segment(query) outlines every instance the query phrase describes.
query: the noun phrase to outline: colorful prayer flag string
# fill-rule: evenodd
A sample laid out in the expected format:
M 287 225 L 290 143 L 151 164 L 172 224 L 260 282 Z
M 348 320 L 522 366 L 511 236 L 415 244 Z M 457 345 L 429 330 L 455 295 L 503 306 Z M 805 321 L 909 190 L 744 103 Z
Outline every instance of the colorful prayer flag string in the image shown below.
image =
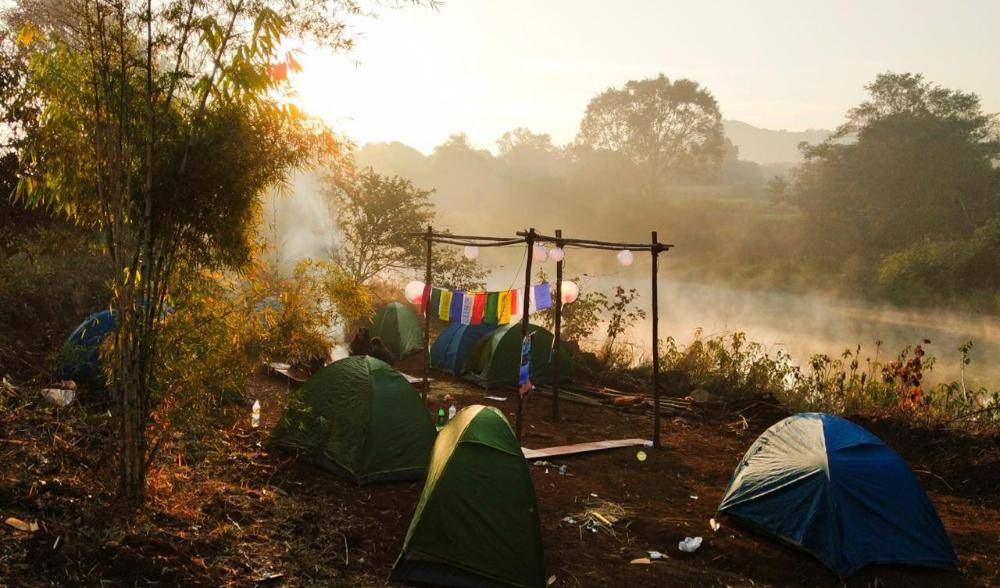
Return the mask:
M 425 288 L 419 302 L 421 312 L 428 313 L 444 321 L 457 322 L 474 325 L 484 324 L 497 325 L 508 325 L 513 318 L 521 315 L 525 292 L 523 288 L 491 292 L 455 291 L 443 288 Z M 551 308 L 552 304 L 551 287 L 547 281 L 530 287 L 529 308 L 531 313 Z

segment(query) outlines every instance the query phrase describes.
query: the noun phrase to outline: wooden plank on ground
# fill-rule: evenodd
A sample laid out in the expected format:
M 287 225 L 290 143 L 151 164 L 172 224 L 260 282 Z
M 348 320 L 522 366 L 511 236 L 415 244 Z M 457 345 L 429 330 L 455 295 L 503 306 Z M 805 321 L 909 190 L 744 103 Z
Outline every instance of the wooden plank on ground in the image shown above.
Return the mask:
M 651 446 L 653 442 L 643 439 L 633 439 L 608 440 L 583 443 L 539 449 L 522 448 L 523 453 L 526 460 L 534 460 L 552 457 L 572 455 L 605 450 L 610 449 L 637 446 Z
M 298 383 L 304 383 L 308 378 L 308 374 L 286 363 L 277 362 L 267 363 L 267 366 L 270 370 Z
M 407 381 L 407 382 L 411 384 L 421 383 L 425 380 L 421 377 L 412 375 L 402 372 L 400 372 Z M 433 382 L 436 381 L 432 378 L 428 378 L 427 382 Z

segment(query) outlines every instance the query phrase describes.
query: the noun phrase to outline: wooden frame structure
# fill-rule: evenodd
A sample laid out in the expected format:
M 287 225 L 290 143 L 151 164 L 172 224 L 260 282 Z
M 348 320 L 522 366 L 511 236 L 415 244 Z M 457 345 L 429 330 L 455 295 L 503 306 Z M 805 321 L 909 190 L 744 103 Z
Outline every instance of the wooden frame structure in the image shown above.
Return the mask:
M 568 238 L 564 237 L 561 230 L 556 230 L 553 236 L 538 233 L 534 228 L 517 232 L 515 238 L 487 236 L 467 236 L 436 232 L 429 225 L 425 233 L 413 233 L 413 237 L 422 237 L 426 242 L 425 293 L 428 297 L 432 287 L 432 267 L 433 243 L 462 246 L 497 247 L 525 244 L 527 249 L 522 318 L 522 338 L 528 335 L 530 320 L 531 273 L 533 247 L 540 243 L 552 244 L 562 249 L 567 247 L 587 249 L 645 251 L 651 253 L 651 305 L 653 357 L 651 378 L 653 391 L 654 417 L 652 445 L 660 448 L 659 330 L 658 301 L 658 256 L 671 249 L 674 245 L 659 242 L 657 232 L 653 230 L 650 243 L 624 243 Z M 558 260 L 556 272 L 556 291 L 554 333 L 554 358 L 552 390 L 553 421 L 560 420 L 559 388 L 560 332 L 561 327 L 563 260 Z M 430 312 L 424 311 L 424 352 L 422 393 L 425 400 L 429 391 L 430 345 Z M 518 439 L 522 438 L 523 396 L 519 393 L 515 428 Z

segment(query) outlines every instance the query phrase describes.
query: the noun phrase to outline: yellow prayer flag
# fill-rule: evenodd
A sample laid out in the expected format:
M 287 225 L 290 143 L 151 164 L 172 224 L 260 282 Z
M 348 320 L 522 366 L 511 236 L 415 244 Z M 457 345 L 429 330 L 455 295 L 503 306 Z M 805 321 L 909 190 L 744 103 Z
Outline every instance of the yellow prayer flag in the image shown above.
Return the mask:
M 438 315 L 441 320 L 448 321 L 452 297 L 452 291 L 445 289 L 441 291 L 440 300 L 440 305 L 438 311 Z
M 499 292 L 498 305 L 498 324 L 504 325 L 509 323 L 511 314 L 510 309 L 511 290 Z

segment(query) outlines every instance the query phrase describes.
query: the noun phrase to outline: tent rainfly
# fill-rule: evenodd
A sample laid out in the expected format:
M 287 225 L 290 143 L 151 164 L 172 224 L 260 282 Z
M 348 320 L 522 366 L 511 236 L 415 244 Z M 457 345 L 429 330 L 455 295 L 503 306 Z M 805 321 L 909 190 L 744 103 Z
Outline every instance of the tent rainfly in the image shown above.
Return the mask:
M 398 302 L 393 302 L 386 305 L 377 312 L 372 320 L 370 335 L 374 337 L 379 337 L 396 360 L 401 359 L 414 352 L 418 351 L 422 348 L 424 336 L 420 321 L 416 314 L 407 306 Z
M 79 384 L 92 384 L 103 389 L 104 377 L 101 364 L 100 349 L 104 341 L 118 326 L 113 310 L 104 310 L 90 315 L 69 335 L 62 349 L 59 359 L 58 378 L 62 380 L 73 380 Z
M 956 566 L 956 557 L 948 537 L 932 504 L 916 478 L 899 455 L 862 427 L 839 417 L 817 413 L 805 413 L 789 417 L 772 426 L 759 437 L 739 463 L 718 510 L 753 528 L 774 536 L 810 553 L 844 579 L 870 564 L 907 564 L 951 569 Z
M 517 386 L 520 362 L 521 345 L 522 339 L 520 325 L 512 324 L 499 328 L 477 341 L 470 351 L 463 370 L 470 380 L 486 388 L 502 386 Z M 538 325 L 529 325 L 529 332 L 532 337 L 531 364 L 531 378 L 534 383 L 546 383 L 552 380 L 552 355 L 553 334 Z M 568 352 L 562 347 L 559 357 L 559 371 L 560 381 L 564 382 L 572 380 L 572 368 Z
M 509 423 L 499 411 L 491 407 L 473 405 L 463 410 L 442 429 L 434 446 L 427 478 L 400 555 L 393 569 L 391 581 L 461 587 L 501 587 L 542 588 L 546 585 L 544 561 L 536 496 L 526 462 Z
M 497 325 L 466 325 L 459 323 L 451 323 L 437 338 L 431 348 L 431 365 L 453 375 L 460 375 L 472 348 L 480 339 L 497 329 Z
M 401 374 L 384 362 L 368 356 L 351 356 L 326 366 L 317 372 L 290 397 L 285 412 L 272 433 L 272 445 L 289 447 L 310 454 L 318 464 L 361 484 L 382 480 L 411 480 L 423 478 L 435 433 L 430 417 L 420 396 Z

